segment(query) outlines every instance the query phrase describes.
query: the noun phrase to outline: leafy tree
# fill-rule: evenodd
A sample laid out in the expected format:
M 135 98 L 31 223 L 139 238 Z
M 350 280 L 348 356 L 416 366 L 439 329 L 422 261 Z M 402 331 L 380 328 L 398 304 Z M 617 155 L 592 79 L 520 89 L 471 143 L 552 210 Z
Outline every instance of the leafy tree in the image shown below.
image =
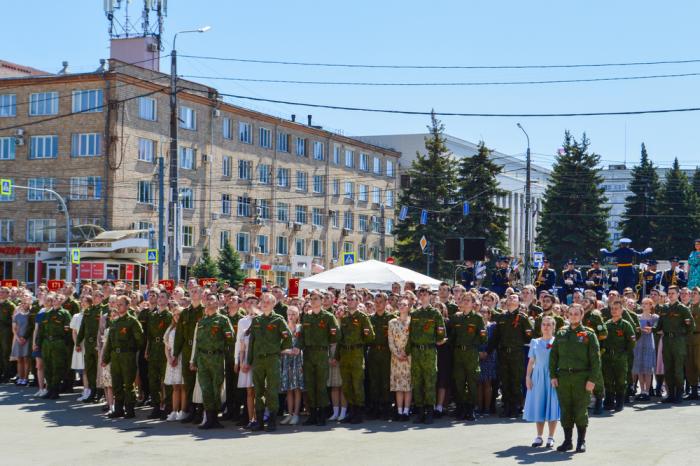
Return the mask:
M 608 245 L 608 234 L 606 222 L 610 208 L 605 207 L 606 198 L 600 186 L 602 178 L 597 167 L 601 156 L 589 151 L 590 142 L 584 133 L 580 142 L 571 136 L 570 132 L 566 130 L 563 147 L 556 158 L 551 175 L 550 183 L 544 194 L 541 214 L 537 228 L 538 237 L 537 241 L 553 263 L 560 265 L 568 258 L 586 258 L 596 254 L 599 249 Z
M 202 255 L 192 270 L 192 275 L 197 278 L 216 278 L 219 274 L 219 270 L 216 263 L 213 260 L 210 255 L 208 248 L 205 247 L 202 252 Z
M 653 162 L 649 160 L 646 148 L 642 143 L 640 164 L 632 169 L 632 180 L 629 186 L 632 195 L 627 197 L 625 201 L 625 211 L 622 217 L 621 225 L 623 236 L 633 239 L 635 245 L 643 249 L 657 242 L 658 234 L 658 205 L 661 186 L 657 172 Z
M 403 190 L 400 196 L 398 207 L 409 206 L 409 216 L 403 221 L 399 221 L 395 229 L 396 238 L 395 253 L 398 263 L 405 267 L 424 273 L 427 268 L 427 255 L 423 254 L 419 245 L 420 237 L 425 236 L 434 252 L 430 270 L 431 275 L 439 277 L 452 276 L 452 264 L 442 259 L 445 239 L 454 234 L 450 219 L 455 207 L 456 179 L 456 165 L 446 145 L 444 135 L 444 125 L 431 113 L 431 123 L 428 127 L 430 134 L 425 140 L 426 154 L 419 153 L 407 172 L 410 180 L 410 186 Z M 421 208 L 429 211 L 427 224 L 420 225 Z
M 458 186 L 458 199 L 469 202 L 470 211 L 467 216 L 462 215 L 462 204 L 458 206 L 456 218 L 456 231 L 460 237 L 486 237 L 486 246 L 488 251 L 496 249 L 502 254 L 508 253 L 507 239 L 508 209 L 500 207 L 496 204 L 496 199 L 509 193 L 499 188 L 497 177 L 502 171 L 503 167 L 490 160 L 492 152 L 483 141 L 479 143 L 478 153 L 472 157 L 465 157 L 460 161 L 457 180 Z
M 220 272 L 218 276 L 221 280 L 229 282 L 230 285 L 235 287 L 242 283 L 246 275 L 245 271 L 240 268 L 241 262 L 239 255 L 233 248 L 228 240 L 220 251 L 217 262 L 218 268 Z
M 657 243 L 650 246 L 655 248 L 655 255 L 663 260 L 675 255 L 683 257 L 692 246 L 700 228 L 698 197 L 693 190 L 686 174 L 682 171 L 676 157 L 671 169 L 666 174 L 665 181 L 662 187 L 660 197 L 658 222 L 659 226 L 659 234 Z

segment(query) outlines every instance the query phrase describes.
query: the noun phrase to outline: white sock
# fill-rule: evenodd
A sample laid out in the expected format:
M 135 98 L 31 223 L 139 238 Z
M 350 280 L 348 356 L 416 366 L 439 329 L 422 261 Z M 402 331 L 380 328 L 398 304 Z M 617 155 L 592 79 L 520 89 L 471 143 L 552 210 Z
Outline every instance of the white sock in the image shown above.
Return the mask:
M 442 412 L 443 408 L 441 404 L 437 404 L 439 405 L 436 405 L 436 410 L 440 412 Z
M 403 414 L 408 415 L 409 413 L 409 409 L 408 407 L 404 407 L 403 410 Z
M 401 407 L 397 407 L 397 410 L 399 415 L 402 414 L 403 414 L 403 408 Z
M 333 417 L 337 418 L 340 410 L 341 409 L 337 406 L 333 406 Z
M 342 418 L 346 417 L 347 408 L 345 407 L 341 407 L 340 414 L 340 416 L 338 417 Z

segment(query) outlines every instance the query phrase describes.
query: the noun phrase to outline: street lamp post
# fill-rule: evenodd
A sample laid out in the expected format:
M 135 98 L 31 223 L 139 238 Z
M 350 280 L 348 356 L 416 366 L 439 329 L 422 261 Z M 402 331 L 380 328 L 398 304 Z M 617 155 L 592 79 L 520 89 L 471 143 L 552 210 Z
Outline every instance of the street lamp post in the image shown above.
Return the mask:
M 169 167 L 170 189 L 170 207 L 169 205 L 170 218 L 173 219 L 176 212 L 176 205 L 178 201 L 178 126 L 177 103 L 177 60 L 176 41 L 178 34 L 193 33 L 203 33 L 211 29 L 209 25 L 198 29 L 179 31 L 174 35 L 171 56 L 170 105 L 170 156 Z M 177 252 L 179 241 L 179 237 L 181 233 L 174 227 L 172 246 L 170 250 L 169 259 L 170 276 L 177 282 L 180 278 L 179 267 L 179 256 Z
M 524 279 L 526 284 L 531 283 L 531 268 L 530 264 L 532 251 L 531 250 L 531 239 L 530 235 L 531 231 L 531 166 L 531 160 L 530 141 L 529 136 L 520 123 L 517 123 L 517 125 L 525 135 L 527 140 L 526 165 L 525 207 L 525 242 L 524 265 Z

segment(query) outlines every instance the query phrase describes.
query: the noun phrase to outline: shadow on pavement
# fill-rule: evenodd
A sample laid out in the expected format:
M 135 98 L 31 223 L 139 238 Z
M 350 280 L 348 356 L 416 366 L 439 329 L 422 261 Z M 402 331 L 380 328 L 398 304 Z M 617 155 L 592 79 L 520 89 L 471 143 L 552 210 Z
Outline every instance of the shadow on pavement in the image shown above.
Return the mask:
M 526 446 L 514 446 L 505 450 L 494 452 L 495 456 L 499 458 L 511 458 L 519 464 L 528 464 L 550 462 L 554 462 L 571 461 L 576 454 L 572 451 L 566 452 L 559 452 L 555 449 L 537 448 Z

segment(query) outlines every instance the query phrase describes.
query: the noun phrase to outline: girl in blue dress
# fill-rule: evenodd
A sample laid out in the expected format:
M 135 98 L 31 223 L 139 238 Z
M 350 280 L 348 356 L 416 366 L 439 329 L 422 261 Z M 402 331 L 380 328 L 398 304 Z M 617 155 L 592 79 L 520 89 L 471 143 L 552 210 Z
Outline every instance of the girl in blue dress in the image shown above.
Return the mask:
M 545 421 L 548 425 L 548 435 L 546 447 L 550 448 L 554 446 L 554 434 L 560 415 L 560 409 L 556 390 L 550 385 L 549 360 L 552 345 L 554 340 L 555 320 L 550 316 L 544 316 L 541 325 L 542 337 L 534 339 L 530 342 L 529 357 L 526 375 L 526 381 L 527 391 L 523 416 L 524 420 L 536 423 L 537 436 L 532 444 L 533 447 L 543 446 L 543 435 Z

